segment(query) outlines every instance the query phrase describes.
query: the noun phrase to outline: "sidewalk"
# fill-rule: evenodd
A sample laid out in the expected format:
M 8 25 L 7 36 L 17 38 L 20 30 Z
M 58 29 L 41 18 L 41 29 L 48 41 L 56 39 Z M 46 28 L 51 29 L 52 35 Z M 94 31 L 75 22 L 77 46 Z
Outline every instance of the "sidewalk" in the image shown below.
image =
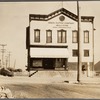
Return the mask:
M 91 77 L 83 78 L 81 81 L 81 83 L 87 83 L 96 84 L 100 84 L 100 77 L 99 77 L 93 76 L 95 77 Z
M 38 72 L 31 76 L 30 78 L 34 78 L 40 80 L 42 79 L 42 83 L 45 79 L 46 83 L 48 81 L 52 83 L 54 82 L 55 83 L 59 82 L 62 83 L 60 82 L 74 83 L 78 83 L 77 78 L 77 71 L 38 71 Z M 91 77 L 87 77 L 87 73 L 83 74 L 81 74 L 80 82 L 83 83 L 92 83 L 95 84 L 93 83 L 98 84 L 100 83 L 100 76 L 95 76 L 95 75 Z M 23 75 L 28 77 L 29 73 L 27 72 L 22 73 L 25 74 Z M 34 72 L 35 71 L 31 72 L 31 74 L 34 73 Z M 18 75 L 20 75 L 19 73 Z
M 100 84 L 100 76 L 96 76 L 95 74 L 91 76 L 87 76 L 87 74 L 83 75 L 85 74 L 81 74 L 80 81 L 80 82 L 77 81 L 77 71 L 75 75 L 76 77 L 68 77 L 67 81 L 69 81 L 69 83 L 76 83 L 89 84 Z
M 30 77 L 28 76 L 29 74 L 28 72 L 24 72 L 19 74 L 20 73 L 15 74 L 15 75 L 14 77 L 0 76 L 0 83 L 14 83 L 12 84 L 17 83 L 24 83 L 22 82 L 27 83 L 40 83 L 38 84 L 43 83 L 70 83 L 75 84 L 73 83 L 78 83 L 77 78 L 77 71 L 39 71 Z M 85 84 L 100 84 L 100 78 L 98 75 L 98 77 L 96 76 L 92 77 L 88 77 L 85 75 L 81 75 L 80 82 L 80 83 Z M 31 73 L 33 73 L 32 71 Z

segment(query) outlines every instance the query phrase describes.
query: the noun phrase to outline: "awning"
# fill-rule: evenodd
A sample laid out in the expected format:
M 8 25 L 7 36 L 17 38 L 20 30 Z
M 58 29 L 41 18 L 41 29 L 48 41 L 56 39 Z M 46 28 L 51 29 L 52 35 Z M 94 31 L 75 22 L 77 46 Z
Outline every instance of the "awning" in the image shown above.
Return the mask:
M 36 58 L 68 58 L 69 56 L 68 49 L 66 48 L 30 48 L 30 56 Z

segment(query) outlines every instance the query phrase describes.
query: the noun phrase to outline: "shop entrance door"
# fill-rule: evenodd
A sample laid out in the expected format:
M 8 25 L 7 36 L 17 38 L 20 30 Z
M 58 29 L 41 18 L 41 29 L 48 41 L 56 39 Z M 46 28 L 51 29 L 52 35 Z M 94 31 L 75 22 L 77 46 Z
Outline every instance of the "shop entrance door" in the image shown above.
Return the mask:
M 55 68 L 54 65 L 55 59 L 51 58 L 44 58 L 43 61 L 43 65 L 44 69 L 54 69 Z

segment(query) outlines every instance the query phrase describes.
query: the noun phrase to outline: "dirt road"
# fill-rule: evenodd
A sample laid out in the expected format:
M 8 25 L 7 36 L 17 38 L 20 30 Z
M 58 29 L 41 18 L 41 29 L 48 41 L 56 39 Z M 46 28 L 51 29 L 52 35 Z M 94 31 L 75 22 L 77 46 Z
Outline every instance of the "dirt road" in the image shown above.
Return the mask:
M 49 84 L 26 84 L 22 83 L 24 84 L 7 84 L 3 85 L 5 86 L 11 90 L 14 97 L 17 98 L 93 98 L 91 99 L 95 98 L 99 98 L 100 100 L 100 85 L 89 85 L 91 84 L 87 85 L 72 84 L 66 83 L 51 84 L 47 83 Z
M 48 78 L 47 73 L 45 76 L 42 72 L 42 74 L 35 76 L 30 77 L 26 76 L 22 76 L 8 77 L 0 76 L 0 85 L 2 85 L 10 89 L 12 93 L 15 98 L 93 98 L 91 99 L 96 98 L 100 99 L 100 84 L 81 84 L 67 83 L 63 81 L 68 80 L 72 81 L 73 79 L 75 82 L 76 78 L 71 76 L 69 77 L 62 77 L 62 75 L 57 73 L 58 74 L 51 74 L 51 72 Z M 71 79 L 72 77 L 72 80 Z

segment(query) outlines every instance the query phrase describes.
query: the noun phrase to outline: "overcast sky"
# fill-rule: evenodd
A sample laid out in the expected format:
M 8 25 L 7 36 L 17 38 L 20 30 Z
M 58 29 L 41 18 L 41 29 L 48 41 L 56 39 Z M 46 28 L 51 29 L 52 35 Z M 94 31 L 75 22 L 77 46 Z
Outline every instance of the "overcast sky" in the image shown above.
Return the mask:
M 16 68 L 21 68 L 25 69 L 25 65 L 27 64 L 27 60 L 26 43 L 26 28 L 29 24 L 29 14 L 48 14 L 63 7 L 72 12 L 73 13 L 77 14 L 77 5 L 75 1 L 71 2 L 65 2 L 65 0 L 62 4 L 62 1 L 58 2 L 52 2 L 48 1 L 50 2 L 0 2 L 0 44 L 6 44 L 8 45 L 4 48 L 6 49 L 5 55 L 8 55 L 9 50 L 11 53 L 11 65 L 13 68 L 15 60 L 16 62 Z M 99 60 L 100 62 L 100 45 L 99 47 L 100 39 L 100 1 L 80 1 L 79 5 L 80 3 L 81 10 L 80 12 L 82 16 L 93 16 L 95 17 L 94 21 L 95 33 L 94 37 L 95 39 L 95 58 L 95 62 L 96 64 Z M 1 51 L 0 53 L 0 59 L 1 57 Z M 2 49 L 1 47 L 0 45 L 0 49 Z

